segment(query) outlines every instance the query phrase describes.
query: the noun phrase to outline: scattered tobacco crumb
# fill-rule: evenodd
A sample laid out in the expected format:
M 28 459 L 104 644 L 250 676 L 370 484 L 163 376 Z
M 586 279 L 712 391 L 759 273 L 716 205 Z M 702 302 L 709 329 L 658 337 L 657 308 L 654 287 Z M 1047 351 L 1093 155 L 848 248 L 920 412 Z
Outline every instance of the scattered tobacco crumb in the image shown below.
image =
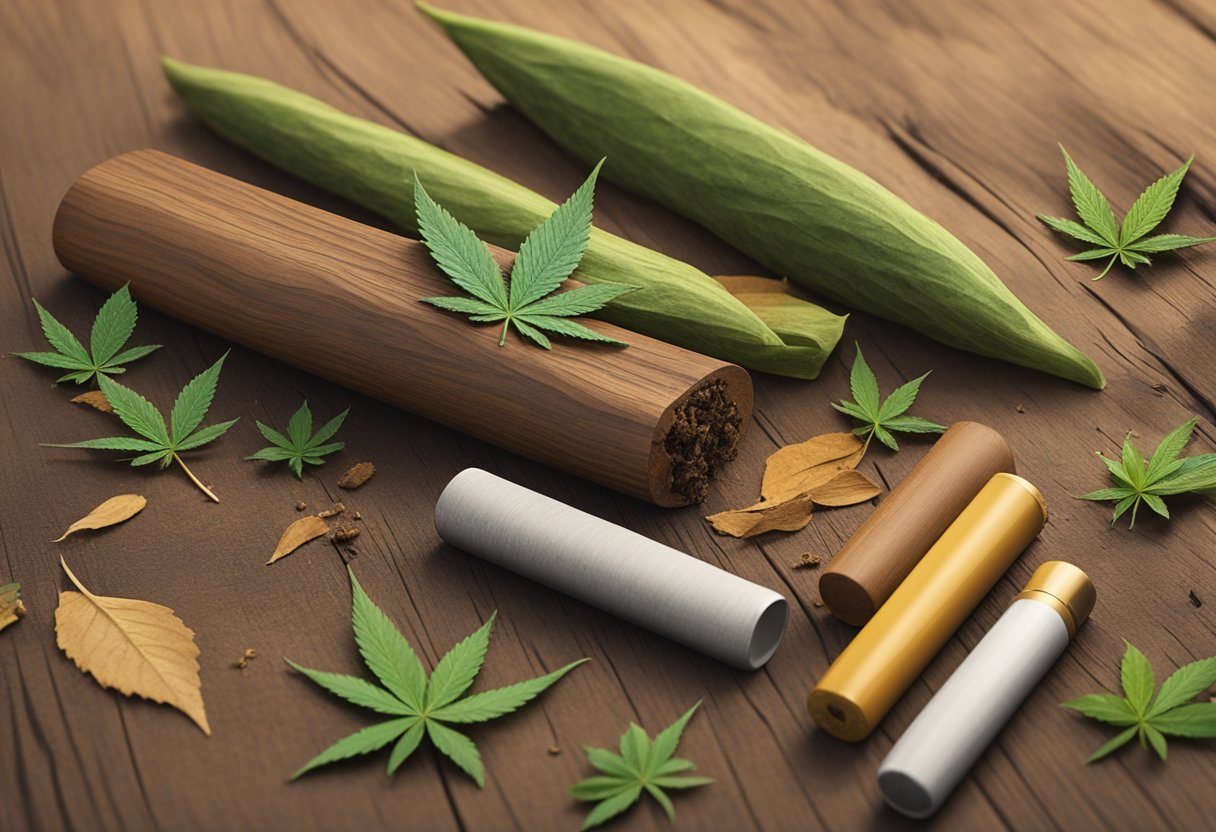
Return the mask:
M 353 515 L 353 520 L 358 521 L 362 520 L 362 516 L 360 512 L 356 511 Z
M 345 505 L 341 502 L 335 502 L 330 509 L 328 509 L 318 512 L 317 516 L 321 518 L 327 518 L 339 515 L 345 511 Z
M 351 525 L 352 526 L 341 526 L 336 528 L 331 531 L 330 536 L 333 541 L 340 543 L 355 539 L 361 532 L 359 527 Z
M 664 448 L 671 461 L 672 492 L 693 503 L 701 503 L 707 497 L 710 483 L 723 465 L 735 458 L 743 420 L 736 403 L 727 396 L 727 384 L 720 379 L 698 386 L 677 406 L 673 414 L 673 422 L 664 440 Z
M 304 511 L 307 507 L 307 503 L 303 501 L 298 501 L 295 505 L 295 511 Z
M 1196 608 L 1202 607 L 1203 602 L 1196 594 L 1192 589 L 1189 593 L 1189 599 L 1192 605 Z
M 550 755 L 555 756 L 561 753 L 561 749 L 554 745 L 549 747 L 548 752 Z
M 373 463 L 367 461 L 358 463 L 348 470 L 339 480 L 337 484 L 339 488 L 348 489 L 355 489 L 360 487 L 366 483 L 374 474 L 376 469 Z
M 252 648 L 246 648 L 241 657 L 233 664 L 236 669 L 242 670 L 246 669 L 250 660 L 256 658 L 256 651 Z
M 105 413 L 113 413 L 113 408 L 100 390 L 95 390 L 79 394 L 70 400 L 72 403 L 83 404 L 90 406 L 99 411 Z
M 1024 405 L 1020 404 L 1016 406 L 1016 412 L 1024 414 L 1026 411 Z
M 822 562 L 821 556 L 806 552 L 801 555 L 799 561 L 792 565 L 796 569 L 807 568 L 817 568 Z

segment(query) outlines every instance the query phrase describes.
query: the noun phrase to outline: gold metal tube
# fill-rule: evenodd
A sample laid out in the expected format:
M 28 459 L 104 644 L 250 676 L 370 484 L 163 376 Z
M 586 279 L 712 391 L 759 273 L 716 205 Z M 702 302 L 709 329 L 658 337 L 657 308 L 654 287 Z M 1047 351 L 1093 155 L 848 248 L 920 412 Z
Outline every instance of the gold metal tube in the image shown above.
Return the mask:
M 999 472 L 987 483 L 835 661 L 808 696 L 808 709 L 815 722 L 830 734 L 848 742 L 865 739 L 1040 530 L 1047 519 L 1047 507 L 1040 493 L 1031 483 L 1015 475 Z

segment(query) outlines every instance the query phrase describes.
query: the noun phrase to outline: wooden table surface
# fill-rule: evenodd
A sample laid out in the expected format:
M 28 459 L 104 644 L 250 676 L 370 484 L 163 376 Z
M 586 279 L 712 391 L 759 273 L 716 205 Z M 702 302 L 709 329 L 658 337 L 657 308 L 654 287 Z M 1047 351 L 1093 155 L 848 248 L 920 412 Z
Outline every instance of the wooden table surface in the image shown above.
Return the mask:
M 912 827 L 880 803 L 874 769 L 898 736 L 1043 560 L 1070 559 L 1093 576 L 1100 598 L 1090 623 L 933 822 L 944 829 L 1209 829 L 1216 806 L 1216 759 L 1210 746 L 1171 740 L 1168 764 L 1133 746 L 1096 766 L 1081 761 L 1113 733 L 1057 706 L 1064 699 L 1117 686 L 1124 638 L 1143 648 L 1161 672 L 1216 652 L 1216 519 L 1211 502 L 1175 500 L 1173 521 L 1142 515 L 1135 531 L 1109 525 L 1110 508 L 1070 498 L 1106 483 L 1094 450 L 1110 452 L 1129 429 L 1147 446 L 1194 413 L 1203 417 L 1190 452 L 1212 451 L 1216 433 L 1216 249 L 1160 256 L 1160 265 L 1090 283 L 1091 267 L 1062 261 L 1073 249 L 1036 222 L 1034 212 L 1069 213 L 1059 140 L 1123 210 L 1146 183 L 1194 152 L 1199 155 L 1166 230 L 1207 236 L 1216 217 L 1216 11 L 1207 0 L 1041 2 L 681 2 L 450 2 L 451 7 L 572 36 L 673 71 L 861 168 L 962 237 L 1049 324 L 1096 359 L 1110 382 L 1104 393 L 950 349 L 860 313 L 850 317 L 842 346 L 815 383 L 757 376 L 757 415 L 739 456 L 704 508 L 719 511 L 754 499 L 764 458 L 778 446 L 847 425 L 827 404 L 845 395 L 854 339 L 862 344 L 884 387 L 932 369 L 915 411 L 938 420 L 980 419 L 1009 436 L 1023 473 L 1042 487 L 1053 513 L 1048 526 L 866 744 L 845 745 L 814 729 L 803 706 L 808 690 L 854 633 L 817 605 L 816 572 L 792 567 L 804 551 L 830 556 L 873 509 L 865 506 L 822 512 L 804 532 L 743 541 L 715 537 L 697 509 L 658 510 L 467 438 L 240 348 L 227 360 L 212 414 L 242 422 L 214 446 L 195 454 L 195 469 L 223 500 L 211 505 L 178 471 L 134 470 L 101 454 L 38 447 L 105 434 L 110 417 L 67 403 L 75 388 L 51 386 L 52 372 L 11 357 L 0 361 L 3 464 L 0 476 L 0 581 L 20 580 L 30 615 L 0 635 L 0 827 L 7 829 L 576 829 L 585 810 L 565 790 L 590 772 L 579 747 L 613 744 L 630 719 L 655 731 L 702 698 L 681 750 L 718 782 L 676 800 L 682 829 L 868 829 Z M 504 104 L 430 21 L 400 0 L 169 3 L 152 0 L 7 0 L 0 8 L 0 351 L 42 349 L 32 296 L 80 333 L 104 296 L 59 267 L 50 244 L 51 219 L 64 190 L 93 163 L 148 145 L 366 222 L 376 220 L 228 146 L 189 114 L 159 74 L 158 54 L 263 75 L 481 162 L 556 199 L 570 193 L 586 173 Z M 778 590 L 795 602 L 786 641 L 768 666 L 752 674 L 733 670 L 439 543 L 431 506 L 448 478 L 467 465 L 481 466 Z M 335 766 L 288 785 L 286 777 L 321 748 L 370 721 L 286 668 L 282 656 L 322 669 L 361 672 L 349 628 L 349 590 L 341 551 L 317 541 L 271 569 L 262 565 L 299 499 L 317 509 L 340 497 L 364 516 L 353 569 L 430 664 L 496 609 L 501 615 L 480 685 L 497 686 L 587 655 L 593 659 L 520 714 L 471 731 L 487 763 L 485 791 L 427 748 L 389 780 L 383 755 Z M 56 649 L 53 626 L 61 553 L 93 591 L 168 604 L 197 632 L 211 739 L 174 710 L 103 690 Z M 716 273 L 764 272 L 686 221 L 604 185 L 595 213 L 598 224 Z M 252 420 L 282 423 L 304 396 L 322 419 L 350 404 L 345 451 L 298 483 L 285 469 L 241 460 L 261 445 Z M 134 342 L 167 345 L 123 378 L 162 406 L 229 345 L 144 308 Z M 145 494 L 149 507 L 128 525 L 50 545 L 65 526 L 105 498 L 125 491 Z M 928 446 L 912 438 L 898 455 L 876 447 L 861 467 L 893 485 Z M 343 469 L 364 458 L 377 463 L 376 479 L 348 496 L 334 486 Z M 616 829 L 668 828 L 652 802 L 630 812 Z M 248 646 L 259 655 L 243 673 L 232 664 Z

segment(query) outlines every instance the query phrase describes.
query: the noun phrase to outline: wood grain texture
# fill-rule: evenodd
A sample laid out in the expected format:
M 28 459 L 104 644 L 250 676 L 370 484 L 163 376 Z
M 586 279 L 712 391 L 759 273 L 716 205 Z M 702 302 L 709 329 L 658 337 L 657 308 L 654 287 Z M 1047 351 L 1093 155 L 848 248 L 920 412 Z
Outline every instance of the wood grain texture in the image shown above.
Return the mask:
M 1033 214 L 1069 211 L 1059 139 L 1122 210 L 1156 176 L 1199 153 L 1166 231 L 1205 235 L 1216 217 L 1216 19 L 1206 0 L 1048 2 L 846 0 L 580 3 L 452 0 L 450 8 L 570 35 L 672 71 L 866 171 L 971 245 L 1044 320 L 1100 363 L 1110 383 L 1102 394 L 961 353 L 855 313 L 843 339 L 860 341 L 884 389 L 930 369 L 916 411 L 937 421 L 980 420 L 1008 437 L 1022 474 L 1042 488 L 1053 513 L 1049 525 L 864 745 L 845 745 L 812 728 L 804 694 L 855 633 L 817 605 L 815 570 L 794 568 L 805 551 L 831 556 L 872 511 L 864 506 L 821 512 L 804 532 L 745 541 L 716 537 L 696 510 L 664 511 L 523 459 L 238 347 L 227 363 L 212 412 L 243 422 L 197 457 L 196 473 L 224 490 L 223 505 L 209 505 L 185 478 L 36 446 L 103 434 L 113 417 L 67 403 L 80 390 L 51 388 L 49 373 L 13 358 L 1 360 L 0 581 L 19 580 L 30 615 L 0 634 L 0 799 L 7 825 L 19 829 L 379 829 L 574 829 L 583 817 L 565 789 L 591 772 L 578 747 L 613 744 L 630 718 L 655 732 L 703 697 L 680 749 L 717 783 L 678 798 L 681 829 L 923 829 L 882 807 L 873 774 L 891 744 L 1044 560 L 1069 559 L 1095 579 L 1100 600 L 1077 639 L 929 826 L 942 829 L 1198 829 L 1216 813 L 1216 756 L 1200 743 L 1172 742 L 1168 765 L 1135 748 L 1089 768 L 1080 762 L 1111 733 L 1057 707 L 1067 698 L 1117 686 L 1124 637 L 1145 650 L 1160 671 L 1216 652 L 1216 515 L 1209 501 L 1178 502 L 1171 522 L 1142 517 L 1134 532 L 1108 526 L 1109 508 L 1070 499 L 1106 481 L 1092 451 L 1114 452 L 1127 429 L 1148 445 L 1195 412 L 1203 418 L 1190 452 L 1216 451 L 1216 255 L 1202 247 L 1093 284 L 1087 267 L 1062 261 L 1073 249 L 1034 221 Z M 51 222 L 61 197 L 82 171 L 121 152 L 152 146 L 362 222 L 375 220 L 228 147 L 176 102 L 159 72 L 159 54 L 264 75 L 473 159 L 555 198 L 570 194 L 587 174 L 509 109 L 434 27 L 402 0 L 172 3 L 11 0 L 0 5 L 0 353 L 41 344 L 31 296 L 80 333 L 106 296 L 65 273 L 51 249 Z M 438 543 L 430 512 L 444 483 L 474 464 L 778 590 L 795 602 L 783 646 L 762 671 L 745 675 Z M 317 507 L 339 498 L 365 518 L 353 564 L 362 583 L 431 663 L 496 609 L 502 613 L 481 683 L 490 689 L 589 655 L 594 660 L 524 712 L 473 732 L 489 771 L 484 792 L 435 754 L 422 753 L 389 782 L 380 759 L 345 764 L 288 787 L 286 776 L 328 743 L 367 723 L 280 665 L 279 656 L 339 672 L 363 672 L 349 633 L 349 590 L 340 550 L 314 542 L 270 569 L 262 565 L 301 499 Z M 138 522 L 60 543 L 84 585 L 103 593 L 170 605 L 197 631 L 211 739 L 169 709 L 103 692 L 56 650 L 51 622 L 61 579 L 49 542 L 85 507 L 127 490 L 150 499 Z M 751 502 L 766 459 L 778 446 L 849 426 L 827 403 L 847 395 L 851 351 L 843 349 L 813 384 L 758 377 L 755 425 L 705 513 Z M 604 185 L 597 194 L 597 223 L 716 274 L 758 273 L 755 265 L 680 218 Z M 305 395 L 319 415 L 351 407 L 344 451 L 303 481 L 240 458 L 262 445 L 251 419 L 282 423 Z M 162 407 L 227 344 L 144 308 L 136 337 L 167 346 L 123 378 Z M 860 469 L 895 485 L 929 446 L 910 439 L 898 455 L 874 448 Z M 333 485 L 346 465 L 372 458 L 377 477 L 349 495 Z M 661 809 L 645 804 L 617 824 L 622 829 L 669 829 Z M 248 646 L 259 654 L 244 672 L 230 667 Z
M 65 196 L 54 221 L 53 246 L 63 266 L 112 292 L 127 283 L 138 302 L 278 359 L 499 446 L 658 505 L 677 506 L 691 502 L 673 486 L 673 461 L 665 442 L 681 409 L 696 388 L 720 382 L 745 427 L 751 415 L 751 377 L 740 368 L 599 321 L 587 321 L 591 329 L 630 346 L 593 345 L 556 338 L 552 350 L 542 350 L 512 335 L 510 345 L 497 347 L 500 326 L 472 326 L 465 318 L 420 303 L 418 298 L 459 293 L 443 276 L 422 243 L 353 222 L 156 151 L 134 151 L 102 163 L 80 177 Z M 512 253 L 493 248 L 494 257 L 509 267 Z
M 959 422 L 943 434 L 841 548 L 820 576 L 819 593 L 826 607 L 840 620 L 859 628 L 867 622 L 996 472 L 1015 473 L 1014 458 L 1006 440 L 987 426 L 973 422 Z

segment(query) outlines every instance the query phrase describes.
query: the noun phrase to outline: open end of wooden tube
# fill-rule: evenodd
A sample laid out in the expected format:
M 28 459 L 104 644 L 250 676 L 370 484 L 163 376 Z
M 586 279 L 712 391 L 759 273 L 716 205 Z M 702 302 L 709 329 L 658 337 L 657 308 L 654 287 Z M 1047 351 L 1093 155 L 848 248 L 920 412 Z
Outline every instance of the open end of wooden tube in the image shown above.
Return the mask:
M 675 506 L 702 502 L 708 496 L 710 484 L 724 466 L 736 457 L 739 443 L 751 415 L 752 400 L 750 379 L 743 370 L 732 366 L 711 374 L 697 383 L 665 413 L 655 437 L 651 460 L 652 488 L 658 505 Z

